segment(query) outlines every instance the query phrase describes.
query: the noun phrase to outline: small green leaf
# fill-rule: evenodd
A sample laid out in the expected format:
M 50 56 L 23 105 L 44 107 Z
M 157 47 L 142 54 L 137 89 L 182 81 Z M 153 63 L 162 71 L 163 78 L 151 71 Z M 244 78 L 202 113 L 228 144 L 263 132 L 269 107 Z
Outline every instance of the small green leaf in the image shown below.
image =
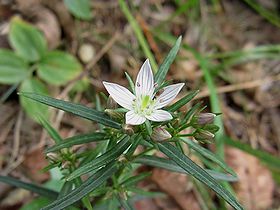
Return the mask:
M 62 142 L 62 139 L 58 132 L 50 125 L 46 119 L 39 114 L 37 113 L 38 116 L 37 117 L 39 121 L 42 125 L 47 131 L 50 136 L 55 142 L 57 145 L 60 142 Z
M 191 140 L 187 138 L 181 138 L 179 139 L 188 145 L 188 146 L 203 156 L 211 160 L 222 168 L 226 171 L 233 175 L 237 177 L 236 173 L 222 160 L 216 155 L 209 150 L 208 150 Z
M 151 166 L 166 169 L 170 171 L 181 173 L 183 173 L 189 175 L 189 173 L 177 165 L 174 161 L 164 158 L 162 158 L 154 156 L 146 155 L 142 155 L 144 156 L 138 157 L 133 161 L 133 162 Z M 221 181 L 225 181 L 232 182 L 238 181 L 238 178 L 233 176 L 229 174 L 222 173 L 217 171 L 206 169 L 204 170 L 217 180 Z
M 210 175 L 202 168 L 182 153 L 174 146 L 171 144 L 167 142 L 163 142 L 158 144 L 160 151 L 162 152 L 172 160 L 179 166 L 182 168 L 197 179 L 205 184 L 213 190 L 227 202 L 235 209 L 238 210 L 242 210 L 244 209 L 238 202 L 233 195 L 229 192 L 221 185 Z
M 186 104 L 190 101 L 198 94 L 199 90 L 195 90 L 197 91 L 192 91 L 192 92 L 185 96 L 181 99 L 179 100 L 175 103 L 167 108 L 167 111 L 172 112 L 176 111 L 180 108 Z
M 79 104 L 77 104 L 70 102 L 65 101 L 56 99 L 46 96 L 40 94 L 32 93 L 32 90 L 28 92 L 24 90 L 23 92 L 19 93 L 20 96 L 28 98 L 39 102 L 48 105 L 62 110 L 76 115 L 89 120 L 98 122 L 104 125 L 106 125 L 113 128 L 120 129 L 121 125 L 113 120 L 103 112 L 98 111 Z
M 82 166 L 77 169 L 73 172 L 67 177 L 66 178 L 67 180 L 71 180 L 78 177 L 82 175 L 90 172 L 112 161 L 116 159 L 128 148 L 130 144 L 129 140 L 130 140 L 129 136 L 125 135 L 123 135 L 120 139 L 118 143 L 119 144 L 117 144 L 109 150 L 100 156 Z
M 183 126 L 184 128 L 184 124 L 185 124 L 187 123 L 193 114 L 197 112 L 197 111 L 200 107 L 202 103 L 200 102 L 196 104 L 189 110 L 188 111 L 184 117 L 181 124 L 183 125 L 182 128 Z
M 35 184 L 23 182 L 14 178 L 6 176 L 1 176 L 0 174 L 0 182 L 6 183 L 6 184 L 10 185 L 30 191 L 42 196 L 53 199 L 56 199 L 58 195 L 58 193 L 52 190 L 50 190 L 46 188 L 39 186 L 35 185 Z
M 71 137 L 56 143 L 55 145 L 51 147 L 46 150 L 46 153 L 53 152 L 64 148 L 68 148 L 74 145 L 77 145 L 92 142 L 103 141 L 108 139 L 105 133 L 95 132 L 94 133 L 84 134 Z
M 90 1 L 88 0 L 64 0 L 64 2 L 70 12 L 77 18 L 79 18 L 83 20 L 89 20 L 93 17 L 92 16 L 90 5 Z
M 46 119 L 50 118 L 49 117 L 49 113 L 48 106 L 41 104 L 35 102 L 27 98 L 20 95 L 20 101 L 21 105 L 29 116 L 35 120 L 37 121 L 37 114 L 39 113 Z M 40 81 L 37 79 L 33 78 L 29 78 L 29 79 L 23 81 L 23 82 L 20 86 L 19 90 L 23 92 L 33 92 L 35 93 L 47 95 L 48 93 L 47 87 Z
M 64 209 L 77 201 L 81 199 L 98 187 L 102 184 L 109 178 L 117 171 L 117 167 L 115 163 L 111 163 L 99 170 L 94 174 L 87 179 L 83 184 L 66 195 L 55 201 L 49 205 L 42 209 L 43 210 L 57 210 Z
M 82 67 L 78 60 L 70 54 L 60 51 L 52 51 L 47 53 L 46 53 L 40 61 L 38 65 L 38 74 L 40 78 L 44 80 L 50 84 L 57 85 L 63 85 L 65 84 L 79 75 L 82 69 Z
M 25 79 L 28 75 L 29 73 L 28 69 L 28 65 L 25 61 L 10 50 L 4 49 L 0 49 L 0 83 L 7 84 L 14 84 L 20 82 Z
M 177 40 L 175 44 L 170 51 L 166 57 L 163 62 L 160 66 L 158 71 L 156 72 L 155 77 L 155 83 L 156 83 L 160 86 L 165 79 L 167 73 L 178 52 L 179 51 L 182 38 L 181 35 Z
M 30 24 L 24 21 L 18 17 L 14 17 L 11 22 L 9 34 L 9 40 L 12 46 L 15 50 L 17 54 L 28 61 L 34 62 L 39 60 L 47 50 L 47 47 L 45 39 L 41 32 L 36 28 Z

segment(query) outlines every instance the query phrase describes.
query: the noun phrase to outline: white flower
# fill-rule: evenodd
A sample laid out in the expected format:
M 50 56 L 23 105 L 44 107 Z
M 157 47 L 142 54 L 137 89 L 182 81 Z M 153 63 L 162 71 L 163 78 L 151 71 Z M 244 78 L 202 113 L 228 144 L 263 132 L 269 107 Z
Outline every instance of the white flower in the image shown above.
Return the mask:
M 144 123 L 146 119 L 157 122 L 166 121 L 172 119 L 172 115 L 168 112 L 160 109 L 167 105 L 177 96 L 177 95 L 184 85 L 184 83 L 173 84 L 163 88 L 163 92 L 157 97 L 155 97 L 155 86 L 154 79 L 151 67 L 148 58 L 142 66 L 137 76 L 135 88 L 135 96 L 129 90 L 124 87 L 114 83 L 104 82 L 103 83 L 106 89 L 113 99 L 121 106 L 129 110 L 126 114 L 126 124 L 137 125 Z

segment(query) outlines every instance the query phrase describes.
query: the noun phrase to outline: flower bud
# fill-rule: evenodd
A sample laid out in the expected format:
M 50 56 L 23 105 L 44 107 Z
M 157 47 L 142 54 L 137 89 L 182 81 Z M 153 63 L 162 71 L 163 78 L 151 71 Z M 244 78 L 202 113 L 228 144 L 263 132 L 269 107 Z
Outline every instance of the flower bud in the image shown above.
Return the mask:
M 133 126 L 131 125 L 125 124 L 123 127 L 124 133 L 128 134 L 129 135 L 133 135 L 134 133 Z
M 200 130 L 194 134 L 194 138 L 197 140 L 203 140 L 201 141 L 206 140 L 212 140 L 215 136 L 214 134 L 206 130 Z
M 161 127 L 156 127 L 158 128 L 154 128 L 151 136 L 152 140 L 157 141 L 163 141 L 168 139 L 172 137 L 170 133 L 165 129 Z
M 118 112 L 112 109 L 105 109 L 105 111 L 103 111 L 111 117 L 111 118 L 116 119 L 120 119 L 118 120 L 123 119 L 124 116 L 123 113 Z
M 54 162 L 57 162 L 59 159 L 59 155 L 57 153 L 51 152 L 49 153 L 46 154 L 46 155 L 48 159 Z
M 107 107 L 106 105 L 107 109 L 115 109 L 119 106 L 118 105 L 115 101 L 111 96 L 110 94 L 107 100 Z
M 214 118 L 216 115 L 217 114 L 209 113 L 200 113 L 197 117 L 197 123 L 200 125 L 204 125 L 208 124 L 213 123 L 214 119 Z

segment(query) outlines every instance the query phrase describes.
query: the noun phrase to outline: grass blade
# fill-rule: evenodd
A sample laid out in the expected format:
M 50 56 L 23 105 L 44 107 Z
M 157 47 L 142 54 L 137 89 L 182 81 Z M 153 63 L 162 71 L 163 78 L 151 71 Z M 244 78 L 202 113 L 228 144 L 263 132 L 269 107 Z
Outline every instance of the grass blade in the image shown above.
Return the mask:
M 103 112 L 98 111 L 88 107 L 78 104 L 61 100 L 60 100 L 34 93 L 21 92 L 19 95 L 23 96 L 36 101 L 59 109 L 73 114 L 92 121 L 95 121 L 104 125 L 106 125 L 113 128 L 120 129 L 121 125 L 118 123 L 114 121 L 107 115 Z
M 30 191 L 42 196 L 53 199 L 56 199 L 58 195 L 59 194 L 55 191 L 39 186 L 35 185 L 35 184 L 23 182 L 14 178 L 6 176 L 0 176 L 0 182 L 6 183 L 6 184 L 10 185 Z
M 123 0 L 119 0 L 119 4 L 121 9 L 128 21 L 134 31 L 135 34 L 138 40 L 140 45 L 142 48 L 145 55 L 149 60 L 151 64 L 154 73 L 155 72 L 156 72 L 158 68 L 158 67 L 152 52 L 151 51 L 147 42 L 139 25 L 137 21 L 133 16 L 130 11 L 125 1 Z
M 117 171 L 117 167 L 115 163 L 112 163 L 99 170 L 85 181 L 84 183 L 77 188 L 72 191 L 68 194 L 55 201 L 49 205 L 43 208 L 42 210 L 57 210 L 64 209 L 77 201 L 81 199 L 88 194 L 98 187 L 103 183 Z
M 205 184 L 213 190 L 227 202 L 235 209 L 238 210 L 242 210 L 244 209 L 238 202 L 234 197 L 232 194 L 231 194 L 222 186 L 210 175 L 202 168 L 196 164 L 190 159 L 182 153 L 178 151 L 176 147 L 171 144 L 167 142 L 163 142 L 158 144 L 160 151 L 162 152 L 172 160 L 179 166 L 189 173 L 191 175 L 197 179 Z
M 64 140 L 49 148 L 45 151 L 45 153 L 54 152 L 61 149 L 66 148 L 68 148 L 74 145 L 85 144 L 85 143 L 101 141 L 107 140 L 106 135 L 107 134 L 103 133 L 96 132 L 94 133 L 84 134 L 71 137 Z
M 230 146 L 237 148 L 252 155 L 256 157 L 262 161 L 267 165 L 274 168 L 278 169 L 279 172 L 280 170 L 280 158 L 278 158 L 266 152 L 260 150 L 254 149 L 249 145 L 236 140 L 234 140 L 227 136 L 225 136 L 225 143 Z

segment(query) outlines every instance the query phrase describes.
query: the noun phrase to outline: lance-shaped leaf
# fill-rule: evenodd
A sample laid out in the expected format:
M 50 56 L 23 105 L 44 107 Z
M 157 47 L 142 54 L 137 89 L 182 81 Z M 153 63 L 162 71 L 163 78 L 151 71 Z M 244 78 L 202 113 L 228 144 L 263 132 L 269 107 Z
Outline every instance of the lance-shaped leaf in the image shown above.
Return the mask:
M 191 148 L 200 154 L 216 163 L 217 164 L 226 171 L 233 175 L 233 176 L 237 176 L 235 172 L 222 160 L 216 155 L 210 151 L 201 146 L 193 141 L 187 138 L 181 138 L 179 139 L 189 145 L 190 149 Z
M 159 85 L 163 84 L 162 83 L 165 79 L 167 73 L 170 67 L 170 66 L 174 60 L 180 48 L 180 44 L 182 39 L 181 35 L 177 40 L 175 44 L 170 51 L 166 57 L 163 62 L 160 66 L 158 71 L 156 72 L 155 77 L 155 83 L 157 83 Z
M 128 148 L 130 144 L 129 140 L 130 140 L 129 136 L 125 135 L 123 135 L 121 139 L 118 143 L 118 144 L 100 156 L 91 161 L 77 169 L 66 178 L 67 180 L 71 180 L 82 175 L 90 172 L 114 160 L 117 158 Z
M 19 188 L 23 188 L 24 189 L 35 193 L 39 195 L 47 197 L 52 199 L 56 199 L 58 195 L 59 194 L 55 191 L 39 186 L 35 185 L 35 184 L 23 182 L 14 178 L 6 176 L 0 176 L 0 182 L 2 182 Z
M 175 163 L 175 162 L 169 159 L 153 156 L 148 155 L 144 155 L 139 157 L 138 157 L 132 162 L 136 163 L 140 163 L 142 164 L 160 168 L 167 169 L 167 170 L 179 173 L 183 173 L 187 175 L 189 175 L 190 174 Z M 238 181 L 238 178 L 233 176 L 229 174 L 222 173 L 217 171 L 206 169 L 204 170 L 217 180 L 221 181 L 225 181 L 232 182 Z
M 113 128 L 120 129 L 121 125 L 118 123 L 114 121 L 108 116 L 104 113 L 88 107 L 70 102 L 65 101 L 56 99 L 46 96 L 34 93 L 22 92 L 19 95 L 36 101 L 45 104 L 59 109 L 73 114 L 92 121 L 95 121 L 104 125 L 106 125 Z
M 42 209 L 43 210 L 56 210 L 65 209 L 77 201 L 81 199 L 88 194 L 98 187 L 103 183 L 117 171 L 117 167 L 115 163 L 111 163 L 99 170 L 94 174 L 87 179 L 84 183 L 77 188 L 72 191 L 68 194 L 55 201 L 49 205 Z
M 172 160 L 179 166 L 189 173 L 191 175 L 197 179 L 205 184 L 213 190 L 220 196 L 235 209 L 238 210 L 242 210 L 244 209 L 238 202 L 233 195 L 229 192 L 220 184 L 208 173 L 203 169 L 182 153 L 174 146 L 171 144 L 167 142 L 162 142 L 164 143 L 159 143 L 158 146 L 161 152 L 162 152 Z
M 87 143 L 101 141 L 107 140 L 109 138 L 107 138 L 105 133 L 96 132 L 94 133 L 84 134 L 71 137 L 65 139 L 57 143 L 53 146 L 47 149 L 46 152 L 47 153 L 56 151 L 64 148 L 68 148 L 74 145 L 84 144 Z
M 197 90 L 195 91 L 193 91 L 182 98 L 172 105 L 167 108 L 167 111 L 173 112 L 176 111 L 183 106 L 193 99 L 198 93 L 199 91 Z

